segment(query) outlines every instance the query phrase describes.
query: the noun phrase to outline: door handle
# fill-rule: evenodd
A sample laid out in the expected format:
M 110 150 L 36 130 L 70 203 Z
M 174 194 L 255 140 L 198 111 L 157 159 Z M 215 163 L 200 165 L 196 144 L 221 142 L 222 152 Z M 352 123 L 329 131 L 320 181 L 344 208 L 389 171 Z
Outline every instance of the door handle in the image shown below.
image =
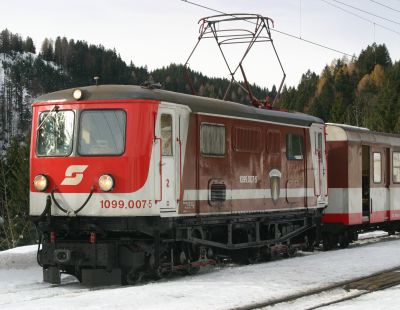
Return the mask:
M 160 144 L 159 149 L 160 154 L 158 155 L 160 156 L 159 161 L 159 166 L 160 184 L 160 198 L 159 200 L 155 199 L 155 203 L 161 202 L 163 199 L 163 193 L 162 188 L 163 184 L 162 169 L 163 171 L 162 167 L 163 163 L 162 162 L 162 138 L 160 137 L 155 137 L 155 141 L 158 140 Z
M 373 211 L 373 201 L 371 197 L 370 202 L 370 212 L 372 215 Z

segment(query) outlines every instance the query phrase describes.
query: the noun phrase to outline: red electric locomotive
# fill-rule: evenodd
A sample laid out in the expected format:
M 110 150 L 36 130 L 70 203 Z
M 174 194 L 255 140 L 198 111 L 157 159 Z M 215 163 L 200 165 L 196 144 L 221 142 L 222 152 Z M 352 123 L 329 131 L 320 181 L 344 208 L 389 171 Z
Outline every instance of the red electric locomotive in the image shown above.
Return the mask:
M 327 191 L 324 124 L 320 119 L 303 114 L 261 109 L 230 102 L 170 92 L 150 87 L 104 85 L 59 91 L 39 97 L 33 105 L 31 163 L 30 214 L 43 236 L 38 259 L 43 268 L 45 282 L 60 283 L 60 272 L 72 274 L 85 283 L 134 283 L 144 275 L 161 276 L 174 270 L 196 271 L 199 266 L 213 262 L 216 258 L 228 256 L 252 261 L 268 257 L 273 249 L 279 249 L 289 254 L 298 246 L 313 245 L 323 209 L 327 206 Z

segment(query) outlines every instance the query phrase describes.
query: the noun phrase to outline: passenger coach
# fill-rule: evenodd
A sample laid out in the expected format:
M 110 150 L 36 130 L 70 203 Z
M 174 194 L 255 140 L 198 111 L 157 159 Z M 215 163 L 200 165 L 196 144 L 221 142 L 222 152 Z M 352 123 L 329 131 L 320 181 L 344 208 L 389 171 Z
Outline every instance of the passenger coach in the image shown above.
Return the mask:
M 33 105 L 31 163 L 30 214 L 43 235 L 43 245 L 37 256 L 43 268 L 45 282 L 60 283 L 60 272 L 70 273 L 87 283 L 125 282 L 132 283 L 149 274 L 160 276 L 175 270 L 193 271 L 200 266 L 222 257 L 241 257 L 252 261 L 267 257 L 275 250 L 282 249 L 289 254 L 298 246 L 312 246 L 322 211 L 327 206 L 327 191 L 324 124 L 320 119 L 303 114 L 261 109 L 230 102 L 170 92 L 149 87 L 109 85 L 86 87 L 55 92 L 38 98 Z M 381 159 L 383 163 L 387 155 L 382 150 Z
M 350 242 L 357 239 L 358 232 L 373 229 L 382 229 L 392 233 L 400 230 L 400 135 L 382 133 L 371 131 L 365 128 L 336 124 L 327 124 L 328 169 L 329 173 L 328 181 L 329 187 L 329 205 L 323 215 L 324 231 L 324 248 L 329 249 L 334 247 L 339 243 L 343 248 Z

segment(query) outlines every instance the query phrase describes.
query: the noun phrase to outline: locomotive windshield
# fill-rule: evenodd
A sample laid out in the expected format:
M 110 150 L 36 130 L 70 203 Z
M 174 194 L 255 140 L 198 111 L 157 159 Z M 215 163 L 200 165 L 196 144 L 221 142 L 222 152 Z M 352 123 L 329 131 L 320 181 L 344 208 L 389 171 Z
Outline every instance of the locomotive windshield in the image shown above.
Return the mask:
M 125 144 L 125 138 L 126 116 L 125 112 L 121 110 L 87 110 L 82 112 L 80 119 L 78 146 L 78 153 L 81 155 L 119 155 L 124 152 Z
M 39 124 L 37 132 L 37 156 L 68 156 L 72 151 L 74 120 L 74 111 L 49 111 L 47 112 L 42 112 L 39 117 Z

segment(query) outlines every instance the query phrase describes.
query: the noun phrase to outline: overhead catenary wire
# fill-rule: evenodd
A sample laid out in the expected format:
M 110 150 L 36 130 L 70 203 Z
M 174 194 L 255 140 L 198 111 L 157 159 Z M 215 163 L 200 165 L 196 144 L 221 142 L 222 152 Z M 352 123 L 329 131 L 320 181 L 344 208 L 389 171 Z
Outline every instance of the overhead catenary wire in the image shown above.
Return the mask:
M 299 0 L 299 29 L 300 27 L 299 36 L 301 39 L 302 35 L 302 0 Z
M 400 12 L 400 10 L 397 9 L 385 4 L 379 2 L 374 0 L 369 0 L 369 1 L 384 7 L 397 12 Z
M 379 23 L 377 23 L 373 21 L 358 14 L 348 10 L 340 6 L 330 2 L 331 1 L 323 0 L 319 0 L 329 5 L 345 12 L 349 14 L 357 17 L 374 25 L 374 27 L 377 26 L 386 30 L 394 33 L 398 35 L 400 35 L 400 32 L 385 26 Z
M 349 7 L 353 9 L 364 13 L 381 19 L 395 24 L 400 25 L 400 22 L 395 21 L 391 19 L 381 16 L 371 12 L 369 12 L 365 10 L 354 6 L 343 2 L 338 0 L 330 0 L 343 5 Z
M 341 51 L 337 49 L 330 47 L 326 45 L 302 38 L 302 37 L 298 36 L 282 31 L 279 30 L 275 28 L 271 28 L 270 30 L 283 35 L 302 41 L 306 43 L 338 53 L 343 55 L 346 56 L 353 58 L 354 56 L 349 53 Z M 234 17 L 236 17 L 234 15 L 225 13 L 225 12 L 217 10 L 207 6 L 196 3 L 192 1 L 186 0 L 180 0 L 180 1 L 209 10 L 217 13 L 230 15 Z

